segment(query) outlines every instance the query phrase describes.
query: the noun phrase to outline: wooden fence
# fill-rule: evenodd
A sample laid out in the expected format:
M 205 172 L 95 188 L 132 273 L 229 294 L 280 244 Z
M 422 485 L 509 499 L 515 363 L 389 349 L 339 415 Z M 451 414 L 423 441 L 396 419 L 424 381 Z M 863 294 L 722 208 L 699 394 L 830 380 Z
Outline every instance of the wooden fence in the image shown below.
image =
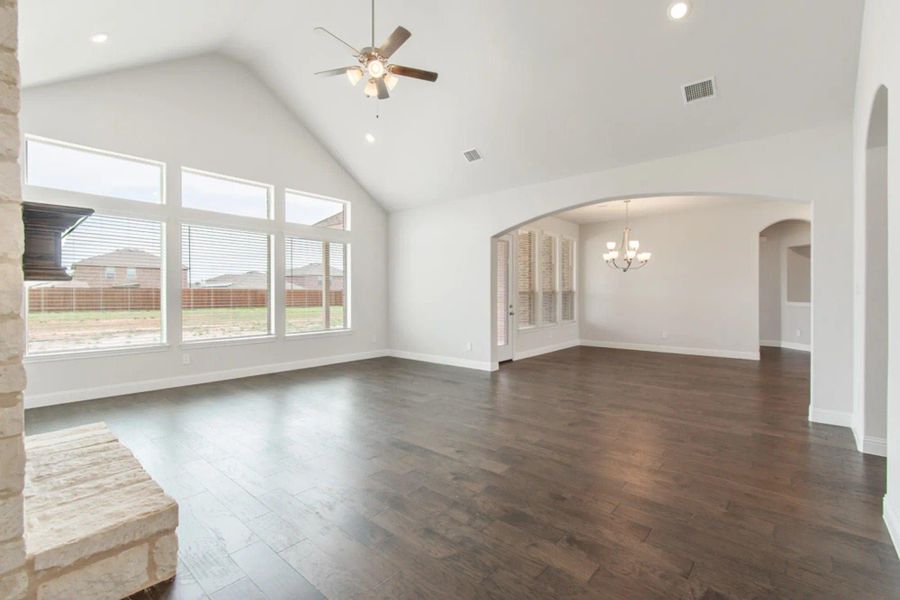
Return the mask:
M 160 310 L 160 290 L 152 288 L 33 288 L 28 291 L 28 308 L 30 312 L 134 311 Z M 268 290 L 227 288 L 192 288 L 182 290 L 182 305 L 184 309 L 265 307 L 268 302 Z M 322 306 L 323 294 L 321 290 L 286 290 L 285 304 L 289 307 L 311 307 Z M 343 306 L 343 290 L 329 291 L 329 299 L 332 306 Z

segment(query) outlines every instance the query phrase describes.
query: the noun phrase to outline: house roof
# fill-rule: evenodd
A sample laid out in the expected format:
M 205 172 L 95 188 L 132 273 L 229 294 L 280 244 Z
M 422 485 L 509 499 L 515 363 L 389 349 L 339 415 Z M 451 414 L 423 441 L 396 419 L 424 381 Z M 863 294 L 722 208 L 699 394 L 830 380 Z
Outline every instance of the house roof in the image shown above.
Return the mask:
M 286 276 L 295 276 L 312 275 L 323 275 L 323 267 L 322 263 L 311 263 L 300 267 L 298 267 L 286 270 Z M 331 276 L 343 276 L 343 270 L 336 268 L 331 268 Z
M 256 271 L 245 272 L 247 273 L 223 274 L 203 280 L 199 286 L 213 288 L 226 287 L 240 289 L 268 289 L 268 277 L 267 273 Z
M 89 257 L 73 263 L 73 267 L 85 266 L 108 267 L 128 267 L 158 269 L 160 268 L 160 256 L 140 249 L 132 248 L 122 248 L 114 251 Z M 181 268 L 187 270 L 186 265 Z

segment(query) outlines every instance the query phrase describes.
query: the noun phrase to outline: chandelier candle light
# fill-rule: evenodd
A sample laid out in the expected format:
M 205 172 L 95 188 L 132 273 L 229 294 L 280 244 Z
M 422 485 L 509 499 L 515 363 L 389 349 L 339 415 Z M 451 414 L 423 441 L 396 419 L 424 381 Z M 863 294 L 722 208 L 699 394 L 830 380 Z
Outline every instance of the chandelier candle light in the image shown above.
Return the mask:
M 624 229 L 621 246 L 614 241 L 607 242 L 607 246 L 608 252 L 604 253 L 603 258 L 607 265 L 612 268 L 625 272 L 639 269 L 647 265 L 652 256 L 650 252 L 639 252 L 640 246 L 640 241 L 630 239 L 631 231 L 629 224 L 629 208 L 630 200 L 625 200 L 626 220 L 626 225 Z

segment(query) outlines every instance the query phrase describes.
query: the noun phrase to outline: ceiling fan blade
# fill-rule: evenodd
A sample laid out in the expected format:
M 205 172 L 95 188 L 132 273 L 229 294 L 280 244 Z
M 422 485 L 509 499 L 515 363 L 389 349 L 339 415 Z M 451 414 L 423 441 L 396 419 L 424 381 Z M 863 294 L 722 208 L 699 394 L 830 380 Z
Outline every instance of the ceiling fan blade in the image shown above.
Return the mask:
M 331 37 L 336 40 L 342 44 L 347 48 L 352 51 L 354 56 L 360 56 L 360 51 L 333 33 L 323 27 L 315 27 L 314 30 L 321 33 Z
M 353 66 L 345 67 L 323 71 L 318 72 L 314 73 L 315 75 L 328 76 L 334 76 L 346 74 L 347 71 L 354 69 L 359 69 L 359 67 Z
M 403 44 L 411 37 L 411 32 L 401 26 L 398 26 L 378 49 L 379 53 L 383 58 L 387 59 Z
M 435 82 L 438 78 L 438 73 L 415 68 L 398 65 L 388 65 L 387 70 L 394 75 L 414 78 L 431 82 Z
M 375 79 L 379 99 L 389 99 L 389 92 L 386 84 L 383 77 L 378 77 L 380 78 Z

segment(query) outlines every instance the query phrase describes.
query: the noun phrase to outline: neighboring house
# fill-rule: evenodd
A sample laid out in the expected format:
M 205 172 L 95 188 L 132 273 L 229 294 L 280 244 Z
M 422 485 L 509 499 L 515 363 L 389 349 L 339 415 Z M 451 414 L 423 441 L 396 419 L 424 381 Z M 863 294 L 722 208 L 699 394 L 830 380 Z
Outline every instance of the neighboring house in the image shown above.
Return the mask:
M 73 272 L 72 287 L 128 287 L 161 288 L 160 257 L 144 250 L 132 248 L 123 248 L 104 254 L 95 256 L 73 263 L 72 268 Z M 182 284 L 187 285 L 187 269 L 182 267 Z
M 264 290 L 268 288 L 268 278 L 266 273 L 257 271 L 251 271 L 244 273 L 219 275 L 202 281 L 194 285 L 195 288 L 221 288 L 244 289 L 260 289 Z
M 313 263 L 300 267 L 294 268 L 286 271 L 286 282 L 298 289 L 323 289 L 323 267 L 322 263 Z M 330 289 L 336 291 L 344 289 L 344 275 L 342 269 L 332 269 L 331 274 L 332 279 Z

